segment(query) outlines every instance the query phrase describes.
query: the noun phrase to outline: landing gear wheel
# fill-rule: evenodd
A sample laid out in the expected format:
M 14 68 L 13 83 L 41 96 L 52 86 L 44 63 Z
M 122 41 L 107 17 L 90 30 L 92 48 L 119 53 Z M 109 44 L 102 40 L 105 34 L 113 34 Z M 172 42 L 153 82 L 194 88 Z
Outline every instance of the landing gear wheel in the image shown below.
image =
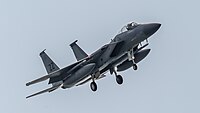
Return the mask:
M 91 82 L 90 85 L 90 87 L 92 91 L 96 91 L 97 89 L 97 84 L 95 82 Z
M 123 79 L 121 75 L 117 75 L 116 78 L 116 82 L 121 85 L 123 83 Z
M 139 69 L 138 68 L 136 64 L 133 64 L 133 69 L 135 70 Z

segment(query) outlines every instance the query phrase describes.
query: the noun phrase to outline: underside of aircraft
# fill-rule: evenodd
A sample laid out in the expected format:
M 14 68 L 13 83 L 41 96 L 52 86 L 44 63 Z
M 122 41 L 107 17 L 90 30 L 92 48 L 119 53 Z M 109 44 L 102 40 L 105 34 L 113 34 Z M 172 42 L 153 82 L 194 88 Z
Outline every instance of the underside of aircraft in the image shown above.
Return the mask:
M 110 74 L 115 74 L 116 81 L 119 85 L 123 83 L 123 77 L 117 73 L 123 71 L 124 71 L 132 67 L 136 71 L 138 68 L 137 64 L 145 58 L 149 53 L 151 49 L 144 49 L 149 45 L 148 38 L 151 36 L 160 28 L 161 24 L 157 23 L 144 24 L 140 24 L 132 22 L 124 26 L 119 33 L 109 43 L 104 45 L 89 56 L 77 43 L 77 40 L 70 44 L 70 46 L 76 58 L 76 62 L 73 63 L 63 68 L 59 68 L 53 60 L 48 56 L 44 49 L 40 54 L 40 55 L 48 75 L 42 76 L 42 77 L 27 83 L 26 82 L 26 87 L 49 79 L 49 84 L 52 84 L 52 87 L 46 89 L 39 92 L 26 97 L 27 98 L 43 93 L 47 92 L 51 92 L 59 88 L 63 88 L 64 89 L 82 85 L 91 81 L 90 86 L 92 91 L 97 91 L 97 85 L 95 81 L 100 79 L 106 77 L 106 74 L 109 70 Z M 144 43 L 141 42 L 146 42 Z

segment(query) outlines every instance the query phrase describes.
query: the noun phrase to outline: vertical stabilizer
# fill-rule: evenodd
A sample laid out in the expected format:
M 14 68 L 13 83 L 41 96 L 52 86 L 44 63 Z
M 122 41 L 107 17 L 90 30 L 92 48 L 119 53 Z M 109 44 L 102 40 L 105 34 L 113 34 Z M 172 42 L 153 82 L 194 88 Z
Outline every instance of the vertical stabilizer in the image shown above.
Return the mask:
M 88 56 L 76 43 L 78 40 L 77 40 L 72 43 L 70 45 L 72 49 L 77 60 L 78 61 Z
M 48 74 L 57 70 L 59 70 L 59 68 L 51 59 L 45 52 L 45 50 L 41 52 L 40 55 L 41 58 L 45 67 Z

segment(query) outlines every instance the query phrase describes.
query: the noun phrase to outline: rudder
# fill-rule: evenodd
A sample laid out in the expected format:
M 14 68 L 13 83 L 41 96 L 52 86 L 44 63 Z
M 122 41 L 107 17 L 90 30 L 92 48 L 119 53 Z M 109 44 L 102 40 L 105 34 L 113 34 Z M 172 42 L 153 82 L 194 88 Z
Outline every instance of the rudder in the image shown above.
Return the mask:
M 78 61 L 82 59 L 87 57 L 88 55 L 75 43 L 79 40 L 74 41 L 74 42 L 70 44 L 71 48 L 72 49 L 77 60 Z

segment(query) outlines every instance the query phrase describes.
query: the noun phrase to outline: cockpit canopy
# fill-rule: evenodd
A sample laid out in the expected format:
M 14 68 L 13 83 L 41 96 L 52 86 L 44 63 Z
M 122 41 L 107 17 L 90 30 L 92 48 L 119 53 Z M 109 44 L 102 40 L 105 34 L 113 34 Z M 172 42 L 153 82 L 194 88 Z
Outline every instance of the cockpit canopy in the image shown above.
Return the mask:
M 119 33 L 122 33 L 126 31 L 131 30 L 138 26 L 139 24 L 135 22 L 131 22 L 129 23 L 122 28 Z

